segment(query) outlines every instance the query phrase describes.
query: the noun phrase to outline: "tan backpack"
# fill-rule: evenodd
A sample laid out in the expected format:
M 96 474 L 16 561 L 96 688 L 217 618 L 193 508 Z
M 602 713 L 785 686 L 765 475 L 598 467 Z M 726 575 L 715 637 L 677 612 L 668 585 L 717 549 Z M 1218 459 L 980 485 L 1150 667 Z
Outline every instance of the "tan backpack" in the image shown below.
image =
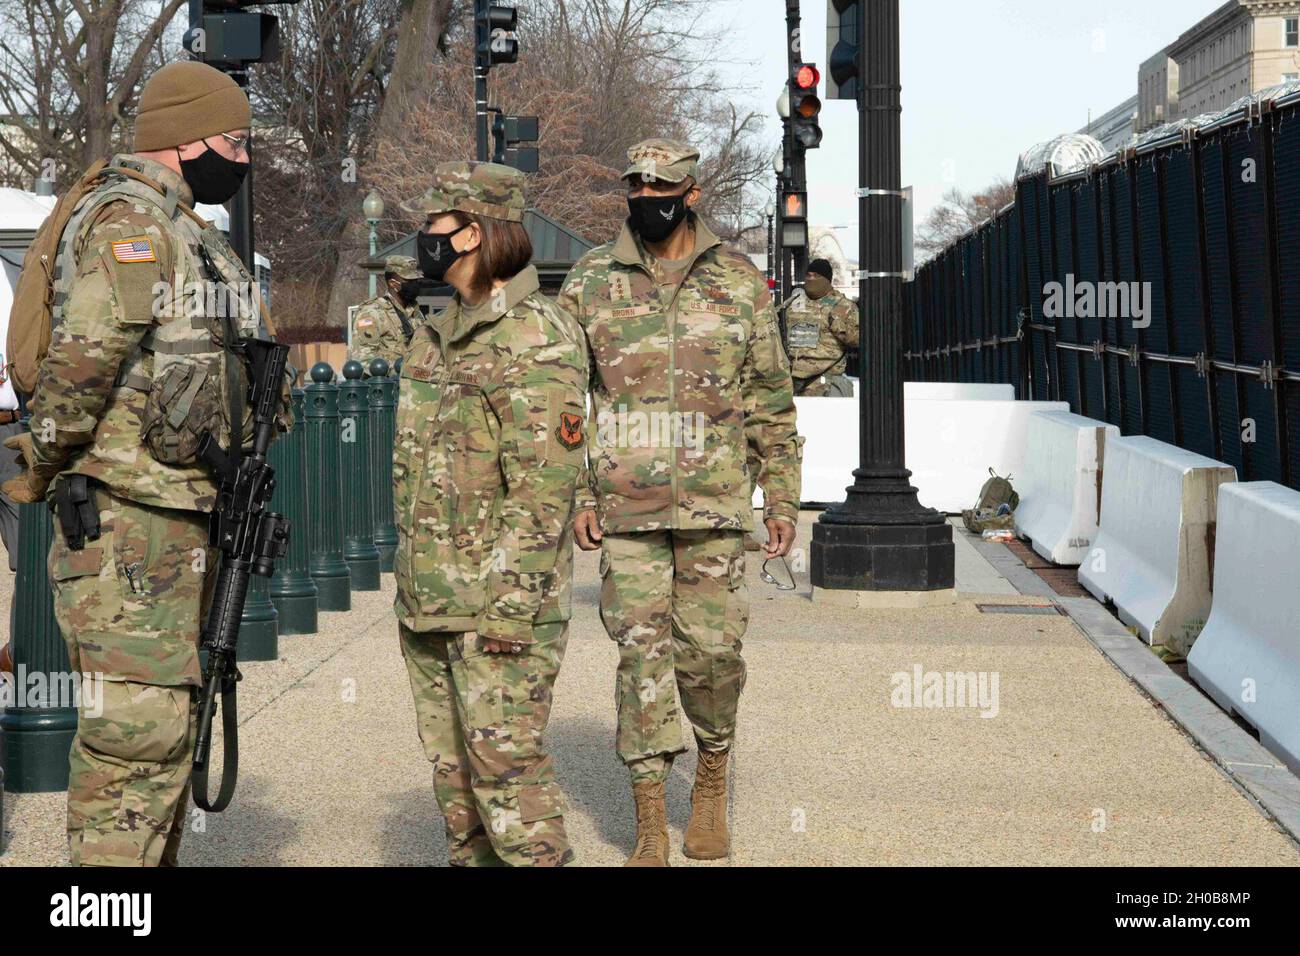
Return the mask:
M 110 167 L 106 161 L 100 160 L 91 165 L 72 187 L 63 194 L 36 234 L 26 253 L 12 303 L 6 346 L 8 357 L 7 373 L 17 392 L 30 395 L 34 392 L 41 363 L 48 352 L 51 339 L 55 301 L 55 276 L 61 239 L 82 198 L 98 187 L 112 174 L 138 180 L 161 194 L 166 191 L 150 178 L 132 169 L 120 165 Z M 179 203 L 178 207 L 204 229 L 209 224 L 187 206 Z M 273 336 L 275 331 L 262 304 L 262 320 Z
M 49 348 L 53 316 L 56 257 L 63 232 L 81 198 L 98 186 L 105 174 L 106 161 L 100 160 L 93 164 L 59 200 L 36 234 L 26 253 L 11 307 L 6 347 L 8 359 L 7 374 L 17 391 L 30 395 L 34 390 L 40 365 Z

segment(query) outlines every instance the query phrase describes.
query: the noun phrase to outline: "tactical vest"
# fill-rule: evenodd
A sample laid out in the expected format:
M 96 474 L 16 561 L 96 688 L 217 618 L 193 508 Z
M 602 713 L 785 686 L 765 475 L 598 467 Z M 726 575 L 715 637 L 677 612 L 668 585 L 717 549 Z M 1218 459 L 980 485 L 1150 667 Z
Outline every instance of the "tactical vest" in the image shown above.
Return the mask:
M 141 182 L 121 175 L 86 195 L 76 208 L 61 237 L 56 257 L 52 325 L 58 328 L 77 268 L 75 245 L 84 223 L 104 204 L 118 200 L 153 205 L 171 225 L 174 238 L 172 275 L 154 299 L 154 323 L 119 369 L 113 390 L 130 389 L 149 394 L 140 436 L 153 456 L 166 465 L 193 465 L 202 431 L 213 430 L 223 445 L 228 443 L 232 391 L 239 389 L 240 399 L 247 387 L 246 370 L 223 348 L 227 333 L 241 338 L 258 335 L 260 316 L 256 284 L 215 226 L 202 222 L 169 187 L 164 194 Z M 109 167 L 134 166 L 117 156 Z
M 792 367 L 792 376 L 798 381 L 842 372 L 846 362 L 844 350 L 830 332 L 830 299 L 811 300 L 801 289 L 786 312 L 787 333 L 786 344 Z

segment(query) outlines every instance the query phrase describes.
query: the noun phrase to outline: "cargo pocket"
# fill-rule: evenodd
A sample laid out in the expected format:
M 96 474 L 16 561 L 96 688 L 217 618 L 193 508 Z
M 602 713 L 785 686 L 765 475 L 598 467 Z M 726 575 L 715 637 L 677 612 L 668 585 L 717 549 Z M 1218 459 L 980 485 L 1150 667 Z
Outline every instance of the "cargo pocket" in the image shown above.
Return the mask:
M 89 545 L 78 551 L 70 551 L 62 541 L 60 532 L 55 531 L 59 537 L 50 557 L 48 570 L 53 592 L 54 613 L 68 652 L 71 672 L 80 673 L 94 666 L 93 659 L 83 660 L 81 645 L 82 638 L 97 640 L 95 636 L 109 629 L 122 618 L 123 606 L 122 596 L 111 567 L 111 540 L 111 533 L 105 532 L 93 547 Z M 110 562 L 110 567 L 105 569 L 105 560 Z
M 128 681 L 100 681 L 101 695 L 98 707 L 89 706 L 90 701 L 83 699 L 79 720 L 79 736 L 84 746 L 97 753 L 124 760 L 159 763 L 171 761 L 180 755 L 188 737 L 190 689 L 151 685 Z
M 523 787 L 519 793 L 518 802 L 521 819 L 524 824 L 562 816 L 564 810 L 563 795 L 557 783 L 550 782 L 542 784 L 535 784 Z

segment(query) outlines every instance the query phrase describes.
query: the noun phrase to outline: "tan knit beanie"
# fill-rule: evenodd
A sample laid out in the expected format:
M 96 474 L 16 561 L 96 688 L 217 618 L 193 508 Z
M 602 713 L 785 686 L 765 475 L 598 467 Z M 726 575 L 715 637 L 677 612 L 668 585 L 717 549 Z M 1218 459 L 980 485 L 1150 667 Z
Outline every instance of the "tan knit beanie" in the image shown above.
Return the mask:
M 247 96 L 231 77 L 212 67 L 197 61 L 178 61 L 163 67 L 147 81 L 140 96 L 135 124 L 134 147 L 135 151 L 152 151 L 181 145 L 222 133 L 251 127 L 251 112 Z

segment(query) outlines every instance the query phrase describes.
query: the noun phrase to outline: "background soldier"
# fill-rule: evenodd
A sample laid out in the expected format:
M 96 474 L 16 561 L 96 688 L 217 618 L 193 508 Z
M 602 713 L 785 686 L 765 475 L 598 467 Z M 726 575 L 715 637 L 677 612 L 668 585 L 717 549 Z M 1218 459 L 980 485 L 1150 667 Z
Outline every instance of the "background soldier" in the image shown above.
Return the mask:
M 832 266 L 826 259 L 818 259 L 808 264 L 803 296 L 797 296 L 787 315 L 788 341 L 795 395 L 810 397 L 853 397 L 853 383 L 844 375 L 847 365 L 846 351 L 859 348 L 859 316 L 857 304 L 834 290 Z
M 246 389 L 246 375 L 218 342 L 257 331 L 257 311 L 210 315 L 203 304 L 251 294 L 255 284 L 221 234 L 191 212 L 193 202 L 222 203 L 232 198 L 248 169 L 249 102 L 232 79 L 207 65 L 186 61 L 165 66 L 144 85 L 135 126 L 135 152 L 113 157 L 108 178 L 83 198 L 63 232 L 56 261 L 54 331 L 30 404 L 31 432 L 10 441 L 21 448 L 25 469 L 4 488 L 18 502 L 54 497 L 59 519 L 49 558 L 56 618 L 67 643 L 73 672 L 105 678 L 101 715 L 81 710 L 71 756 L 67 827 L 72 865 L 175 865 L 187 805 L 193 745 L 192 688 L 200 683 L 198 641 L 203 601 L 216 564 L 208 547 L 208 518 L 218 491 L 207 469 L 195 460 L 195 439 L 212 429 L 225 445 L 229 439 L 227 376 Z M 220 282 L 223 295 L 207 295 Z
M 524 226 L 524 174 L 502 165 L 456 162 L 438 165 L 431 190 L 403 207 L 429 219 L 417 239 L 422 272 L 457 289 L 448 309 L 417 329 L 403 360 L 394 467 L 398 533 L 396 614 L 416 707 L 418 732 L 434 771 L 435 793 L 445 820 L 452 865 L 562 865 L 572 860 L 562 817 L 562 796 L 542 740 L 566 643 L 571 602 L 573 502 L 584 454 L 586 351 L 582 331 L 571 317 L 542 295 Z
M 637 817 L 637 841 L 629 865 L 668 865 L 664 786 L 674 757 L 685 749 L 679 726 L 679 697 L 696 734 L 699 756 L 683 853 L 695 859 L 716 859 L 729 854 L 725 777 L 745 671 L 740 645 L 748 620 L 743 538 L 753 526 L 748 452 L 761 465 L 758 481 L 765 491 L 766 555 L 785 555 L 793 543 L 800 499 L 799 455 L 790 377 L 766 283 L 746 256 L 721 249 L 721 242 L 690 209 L 700 197 L 697 149 L 670 140 L 654 138 L 630 148 L 627 171 L 629 216 L 618 239 L 586 253 L 568 276 L 559 301 L 585 328 L 591 353 L 595 440 L 589 439 L 592 487 L 581 489 L 575 536 L 586 551 L 602 546 L 601 617 L 619 648 L 617 750 L 631 772 Z
M 416 326 L 425 320 L 416 301 L 420 290 L 422 275 L 413 257 L 392 255 L 385 260 L 385 293 L 361 305 L 355 315 L 351 348 L 352 356 L 362 363 L 368 376 L 371 359 L 383 357 L 392 367 L 405 351 Z

